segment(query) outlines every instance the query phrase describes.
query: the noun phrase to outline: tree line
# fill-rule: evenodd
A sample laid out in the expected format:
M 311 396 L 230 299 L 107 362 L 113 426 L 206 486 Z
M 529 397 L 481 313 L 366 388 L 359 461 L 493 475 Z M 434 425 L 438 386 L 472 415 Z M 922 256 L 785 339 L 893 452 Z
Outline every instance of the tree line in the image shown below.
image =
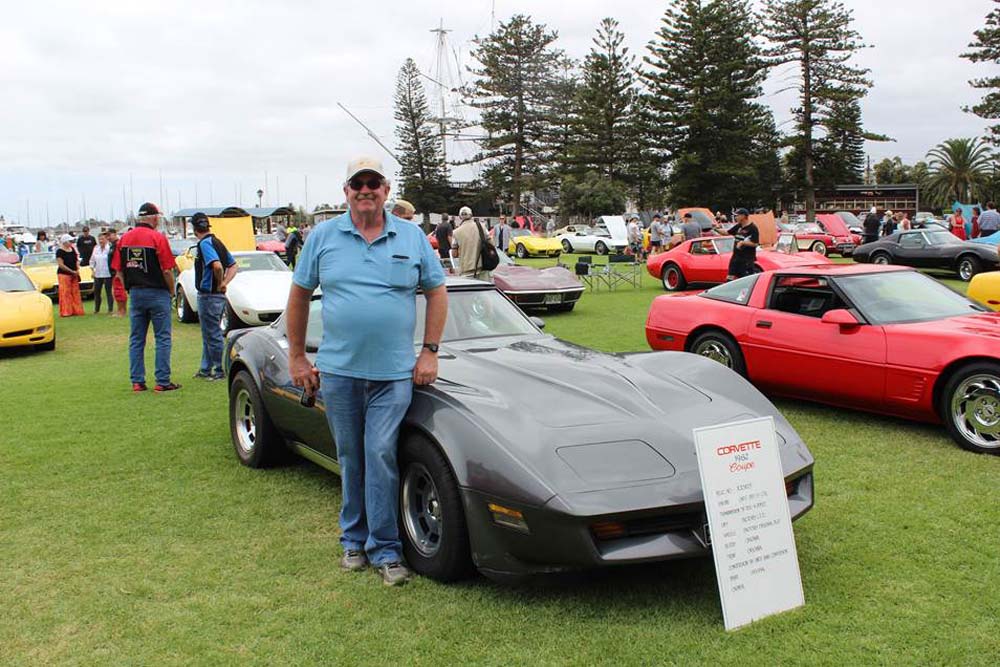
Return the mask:
M 557 47 L 558 33 L 526 15 L 516 15 L 498 25 L 491 34 L 473 39 L 471 82 L 462 91 L 465 102 L 477 110 L 477 153 L 465 162 L 482 166 L 478 189 L 516 214 L 523 204 L 545 204 L 558 199 L 561 213 L 587 215 L 624 210 L 627 200 L 644 209 L 706 204 L 718 208 L 770 206 L 778 190 L 803 192 L 808 216 L 814 215 L 816 189 L 839 183 L 860 183 L 865 177 L 864 142 L 890 140 L 863 127 L 860 103 L 872 85 L 868 71 L 851 62 L 865 44 L 853 25 L 853 14 L 836 0 L 765 0 L 760 12 L 753 11 L 749 0 L 670 0 L 657 30 L 641 58 L 629 51 L 618 22 L 608 17 L 597 26 L 588 55 L 576 62 Z M 398 74 L 395 101 L 396 134 L 403 192 L 420 210 L 442 210 L 451 203 L 441 134 L 435 129 L 417 63 L 408 58 Z M 771 108 L 764 102 L 762 84 L 771 71 L 797 95 L 790 127 L 782 133 L 776 126 Z M 1000 62 L 1000 11 L 993 9 L 966 57 L 973 61 Z M 950 184 L 942 168 L 962 147 L 951 147 L 929 156 L 921 176 L 939 196 L 968 184 Z M 971 85 L 989 90 L 982 103 L 968 110 L 988 119 L 1000 117 L 1000 77 L 972 81 Z M 971 159 L 979 170 L 996 159 L 982 141 L 972 140 Z M 902 174 L 879 163 L 875 174 L 898 179 Z

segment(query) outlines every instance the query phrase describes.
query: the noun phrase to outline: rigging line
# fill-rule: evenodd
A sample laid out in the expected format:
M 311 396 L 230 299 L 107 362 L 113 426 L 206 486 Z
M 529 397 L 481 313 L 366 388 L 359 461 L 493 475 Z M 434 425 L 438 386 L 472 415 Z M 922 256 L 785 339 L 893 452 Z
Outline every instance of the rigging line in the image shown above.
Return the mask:
M 370 138 L 371 138 L 393 158 L 397 163 L 402 164 L 398 157 L 383 143 L 375 133 L 356 116 L 341 103 L 337 102 L 338 106 L 354 120 L 365 129 Z

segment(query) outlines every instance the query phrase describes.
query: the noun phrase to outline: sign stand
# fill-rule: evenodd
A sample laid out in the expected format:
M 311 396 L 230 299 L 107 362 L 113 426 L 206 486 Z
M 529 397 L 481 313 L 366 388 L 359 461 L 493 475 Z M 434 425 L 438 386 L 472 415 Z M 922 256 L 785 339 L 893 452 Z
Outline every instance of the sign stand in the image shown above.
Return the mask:
M 693 430 L 725 626 L 727 632 L 765 617 L 804 605 L 804 596 L 773 418 L 765 417 Z

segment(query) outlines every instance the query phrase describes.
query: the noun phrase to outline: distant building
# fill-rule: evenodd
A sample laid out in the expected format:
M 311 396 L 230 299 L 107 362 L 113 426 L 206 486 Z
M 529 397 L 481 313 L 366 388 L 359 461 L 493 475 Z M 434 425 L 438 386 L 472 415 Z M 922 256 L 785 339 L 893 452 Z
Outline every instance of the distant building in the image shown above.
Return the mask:
M 817 212 L 847 211 L 856 212 L 869 210 L 874 206 L 880 211 L 891 210 L 895 212 L 904 212 L 912 217 L 920 208 L 920 194 L 918 183 L 881 185 L 873 184 L 839 185 L 829 188 L 818 188 L 815 195 Z M 803 192 L 798 190 L 792 198 L 779 197 L 778 210 L 787 210 L 801 213 L 805 213 L 805 203 L 801 200 Z M 794 199 L 794 203 L 789 203 L 788 199 Z

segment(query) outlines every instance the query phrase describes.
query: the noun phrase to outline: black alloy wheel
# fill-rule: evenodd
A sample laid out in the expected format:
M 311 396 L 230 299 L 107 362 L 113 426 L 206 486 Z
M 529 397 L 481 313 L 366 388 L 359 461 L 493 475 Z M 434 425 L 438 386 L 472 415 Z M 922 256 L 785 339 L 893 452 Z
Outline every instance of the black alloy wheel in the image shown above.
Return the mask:
M 277 460 L 283 445 L 277 430 L 267 413 L 258 389 L 251 375 L 246 370 L 240 370 L 234 378 L 229 393 L 229 410 L 231 437 L 236 455 L 242 464 L 252 468 L 266 467 Z
M 440 449 L 423 435 L 410 434 L 401 442 L 399 451 L 400 491 L 400 536 L 406 561 L 416 573 L 441 581 L 453 581 L 467 576 L 473 569 L 464 510 L 455 475 Z

